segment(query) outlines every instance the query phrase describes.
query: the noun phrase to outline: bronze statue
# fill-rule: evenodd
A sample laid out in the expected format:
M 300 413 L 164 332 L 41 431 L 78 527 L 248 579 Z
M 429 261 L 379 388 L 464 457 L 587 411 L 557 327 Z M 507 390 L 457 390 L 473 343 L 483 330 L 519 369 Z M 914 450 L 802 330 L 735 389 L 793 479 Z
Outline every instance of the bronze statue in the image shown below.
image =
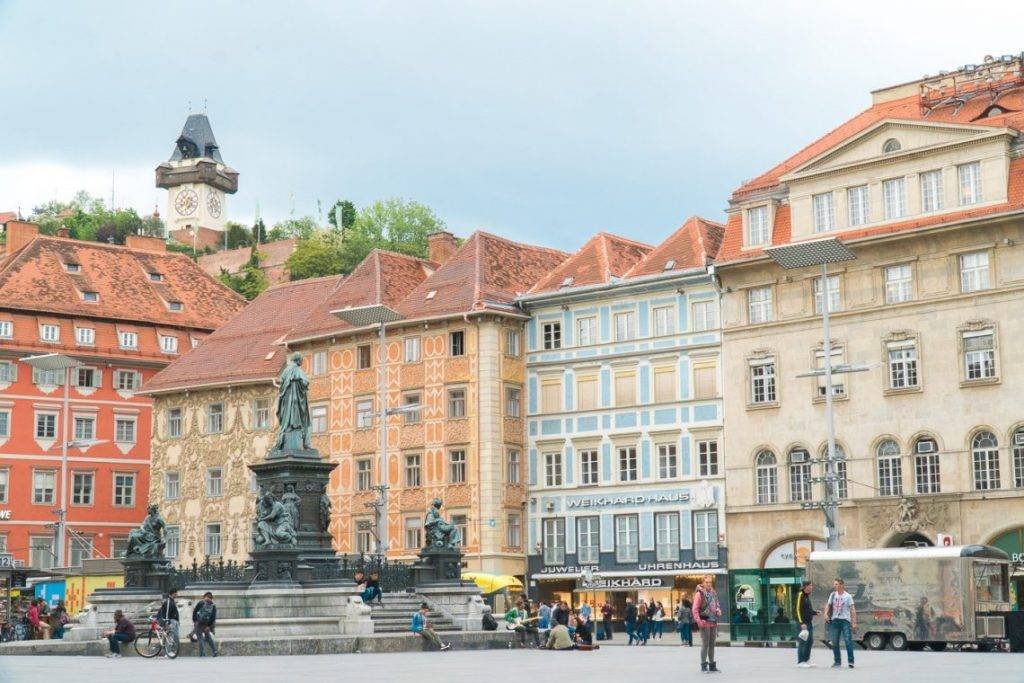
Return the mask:
M 138 528 L 133 529 L 129 534 L 127 546 L 125 553 L 125 558 L 162 558 L 165 545 L 163 537 L 163 531 L 166 526 L 165 522 L 158 512 L 158 506 L 150 504 L 147 509 L 147 516 Z
M 279 384 L 276 411 L 279 423 L 279 431 L 274 450 L 292 450 L 311 449 L 310 432 L 310 416 L 308 402 L 308 388 L 310 380 L 301 367 L 303 359 L 301 353 L 296 352 L 291 355 L 279 378 Z
M 320 531 L 325 534 L 329 528 L 332 505 L 329 495 L 327 493 L 326 486 L 324 486 L 319 501 L 319 519 Z
M 258 549 L 272 545 L 294 545 L 296 541 L 296 533 L 290 516 L 284 504 L 274 498 L 272 493 L 264 488 L 261 492 L 257 502 L 256 519 L 253 532 L 254 547 Z
M 290 517 L 294 529 L 298 532 L 299 526 L 300 497 L 295 491 L 295 485 L 290 483 L 285 485 L 285 491 L 281 497 L 281 501 Z
M 435 498 L 430 509 L 427 513 L 424 526 L 426 532 L 427 546 L 445 548 L 453 550 L 457 549 L 461 543 L 461 539 L 458 527 L 444 520 L 440 512 L 442 502 L 440 498 Z

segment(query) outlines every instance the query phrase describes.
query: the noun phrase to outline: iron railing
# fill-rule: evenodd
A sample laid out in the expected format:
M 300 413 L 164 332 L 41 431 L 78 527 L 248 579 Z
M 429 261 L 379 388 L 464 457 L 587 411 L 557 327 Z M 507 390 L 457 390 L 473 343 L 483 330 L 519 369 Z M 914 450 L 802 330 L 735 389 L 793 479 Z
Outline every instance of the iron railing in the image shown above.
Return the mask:
M 413 586 L 413 563 L 390 560 L 376 556 L 350 555 L 339 555 L 336 562 L 317 563 L 314 567 L 313 579 L 318 580 L 350 580 L 361 570 L 367 577 L 375 571 L 379 576 L 381 591 L 386 592 L 404 591 Z M 181 589 L 190 584 L 229 583 L 249 583 L 255 578 L 251 564 L 239 562 L 218 560 L 212 561 L 207 556 L 201 563 L 195 560 L 190 564 L 171 569 L 168 581 L 168 588 Z

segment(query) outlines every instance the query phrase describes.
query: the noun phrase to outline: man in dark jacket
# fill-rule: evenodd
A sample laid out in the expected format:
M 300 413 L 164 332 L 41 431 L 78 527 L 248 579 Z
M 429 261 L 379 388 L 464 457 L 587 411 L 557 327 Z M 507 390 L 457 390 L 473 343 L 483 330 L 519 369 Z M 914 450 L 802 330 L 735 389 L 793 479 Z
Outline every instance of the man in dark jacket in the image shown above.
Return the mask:
M 811 668 L 810 659 L 813 641 L 813 618 L 819 613 L 812 607 L 811 594 L 814 586 L 810 581 L 804 580 L 796 602 L 796 612 L 799 628 L 797 641 L 798 659 L 798 666 L 802 668 Z M 806 629 L 807 637 L 801 639 L 800 635 Z
M 177 645 L 179 634 L 179 626 L 180 618 L 176 600 L 177 598 L 177 589 L 171 589 L 163 600 L 159 609 L 155 617 L 163 624 L 168 635 Z
M 639 644 L 640 639 L 636 632 L 636 626 L 638 610 L 632 599 L 627 597 L 624 618 L 625 629 L 629 639 L 627 645 L 632 645 L 635 639 Z
M 216 606 L 213 602 L 212 592 L 206 592 L 202 600 L 197 603 L 193 611 L 192 617 L 195 628 L 195 634 L 199 644 L 199 657 L 205 656 L 204 644 L 208 644 L 214 657 L 218 654 L 213 634 L 216 620 Z
M 110 651 L 107 656 L 113 658 L 120 658 L 120 643 L 132 643 L 136 637 L 136 633 L 135 628 L 131 621 L 127 619 L 121 610 L 116 610 L 114 614 L 115 629 L 107 631 L 103 634 L 108 640 Z

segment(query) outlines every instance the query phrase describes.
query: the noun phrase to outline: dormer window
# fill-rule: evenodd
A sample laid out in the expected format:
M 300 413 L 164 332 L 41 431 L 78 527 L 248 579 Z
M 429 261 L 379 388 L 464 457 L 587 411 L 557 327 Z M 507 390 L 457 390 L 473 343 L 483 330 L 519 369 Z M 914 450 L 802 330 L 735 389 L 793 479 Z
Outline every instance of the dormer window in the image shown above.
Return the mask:
M 768 206 L 759 206 L 748 209 L 746 213 L 747 223 L 747 246 L 760 246 L 768 243 L 769 236 L 768 213 Z
M 119 346 L 123 349 L 138 349 L 138 336 L 137 332 L 121 331 L 118 334 Z
M 83 291 L 82 295 L 85 302 L 98 302 L 99 298 L 98 292 L 92 291 Z
M 162 282 L 164 279 L 164 274 L 157 272 L 149 272 L 149 279 L 154 282 Z
M 183 304 L 179 301 L 169 301 L 168 306 L 169 310 L 173 312 L 178 312 L 182 310 Z
M 42 341 L 50 343 L 57 343 L 60 339 L 60 328 L 58 325 L 50 324 L 44 324 L 40 326 L 40 337 Z
M 890 138 L 885 141 L 883 145 L 882 150 L 883 154 L 889 154 L 897 152 L 901 150 L 901 145 L 899 141 L 894 138 Z
M 163 353 L 176 354 L 178 350 L 178 338 L 170 335 L 160 335 L 160 348 Z
M 569 277 L 564 278 L 561 284 L 562 287 L 568 287 L 572 286 L 574 280 L 573 277 L 569 276 Z
M 432 300 L 436 295 L 436 290 L 429 290 L 427 294 L 425 298 L 427 299 L 425 300 Z
M 66 262 L 64 265 L 68 273 L 79 273 L 81 269 L 80 264 L 72 262 Z
M 675 260 L 671 260 L 666 261 L 666 262 L 663 269 L 666 271 L 671 270 L 675 267 Z

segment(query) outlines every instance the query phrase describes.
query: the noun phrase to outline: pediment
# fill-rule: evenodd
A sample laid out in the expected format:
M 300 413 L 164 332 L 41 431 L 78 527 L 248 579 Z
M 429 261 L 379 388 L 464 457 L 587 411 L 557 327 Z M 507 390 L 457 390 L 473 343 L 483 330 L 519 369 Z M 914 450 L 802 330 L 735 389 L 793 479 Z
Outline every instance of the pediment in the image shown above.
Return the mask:
M 987 126 L 951 124 L 935 122 L 911 121 L 887 119 L 879 122 L 858 134 L 841 142 L 798 167 L 783 177 L 784 181 L 890 159 L 898 159 L 968 142 L 975 142 L 1002 136 L 1011 136 L 1015 133 L 1007 128 Z M 885 151 L 886 143 L 894 139 L 900 147 L 897 151 Z

